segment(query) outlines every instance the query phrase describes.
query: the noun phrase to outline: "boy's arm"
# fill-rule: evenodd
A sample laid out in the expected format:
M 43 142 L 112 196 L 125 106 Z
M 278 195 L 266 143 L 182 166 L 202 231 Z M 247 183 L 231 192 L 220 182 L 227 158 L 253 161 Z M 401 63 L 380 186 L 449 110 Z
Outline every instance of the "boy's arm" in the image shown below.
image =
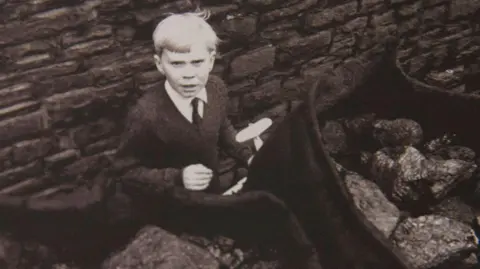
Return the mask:
M 147 192 L 162 192 L 177 186 L 182 186 L 182 173 L 181 169 L 171 168 L 164 168 L 160 169 L 156 168 L 148 167 L 149 160 L 145 160 L 145 153 L 151 149 L 151 138 L 149 137 L 148 126 L 144 117 L 141 113 L 139 107 L 135 106 L 129 113 L 127 117 L 124 133 L 123 133 L 114 163 L 115 174 L 121 178 L 123 184 L 127 189 L 130 188 Z M 156 144 L 155 150 L 162 150 Z

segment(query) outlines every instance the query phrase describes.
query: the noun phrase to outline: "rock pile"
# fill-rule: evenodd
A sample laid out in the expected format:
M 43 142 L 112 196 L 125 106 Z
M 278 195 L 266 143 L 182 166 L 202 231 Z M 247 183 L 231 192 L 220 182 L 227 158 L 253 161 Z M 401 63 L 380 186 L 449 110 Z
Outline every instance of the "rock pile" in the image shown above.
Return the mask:
M 469 187 L 476 185 L 478 168 L 475 151 L 455 141 L 455 134 L 446 134 L 440 137 L 427 137 L 419 123 L 409 119 L 382 119 L 373 114 L 365 114 L 349 118 L 328 121 L 323 124 L 323 136 L 328 150 L 337 163 L 337 168 L 345 180 L 348 188 L 359 210 L 388 238 L 396 245 L 417 268 L 472 268 L 476 263 L 477 239 L 473 230 L 476 220 L 473 199 L 475 190 Z

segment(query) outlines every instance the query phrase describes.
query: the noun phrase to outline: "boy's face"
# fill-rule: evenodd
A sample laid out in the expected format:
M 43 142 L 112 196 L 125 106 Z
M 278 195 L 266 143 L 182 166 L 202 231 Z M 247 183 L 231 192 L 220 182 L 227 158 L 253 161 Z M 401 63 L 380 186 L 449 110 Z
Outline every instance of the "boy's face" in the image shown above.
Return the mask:
M 179 93 L 183 97 L 187 98 L 196 96 L 206 85 L 209 75 L 213 67 L 215 56 L 215 52 L 209 52 L 204 45 L 191 46 L 190 52 L 184 53 L 174 52 L 166 49 L 165 48 L 159 58 L 158 54 L 154 56 L 156 65 L 159 71 L 166 76 L 166 78 L 173 89 Z

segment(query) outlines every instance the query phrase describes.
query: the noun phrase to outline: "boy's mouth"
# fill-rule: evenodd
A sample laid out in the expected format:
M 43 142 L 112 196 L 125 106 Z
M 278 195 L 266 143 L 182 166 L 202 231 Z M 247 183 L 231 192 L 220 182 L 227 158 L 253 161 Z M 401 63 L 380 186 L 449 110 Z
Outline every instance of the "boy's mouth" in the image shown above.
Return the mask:
M 182 85 L 183 88 L 187 88 L 187 89 L 196 87 L 198 85 L 187 84 L 189 85 Z

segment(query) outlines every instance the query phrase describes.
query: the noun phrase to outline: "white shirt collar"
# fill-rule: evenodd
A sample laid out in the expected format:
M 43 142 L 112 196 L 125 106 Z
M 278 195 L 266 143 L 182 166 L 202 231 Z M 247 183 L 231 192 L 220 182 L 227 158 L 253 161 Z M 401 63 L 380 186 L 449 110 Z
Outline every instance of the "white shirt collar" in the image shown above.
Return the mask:
M 174 90 L 167 80 L 165 80 L 165 89 L 167 93 L 174 103 L 178 106 L 178 105 L 182 106 L 187 105 L 189 106 L 194 97 L 186 98 L 182 96 L 176 91 Z M 208 101 L 207 96 L 206 88 L 203 88 L 195 97 L 199 98 L 201 100 L 205 103 Z

